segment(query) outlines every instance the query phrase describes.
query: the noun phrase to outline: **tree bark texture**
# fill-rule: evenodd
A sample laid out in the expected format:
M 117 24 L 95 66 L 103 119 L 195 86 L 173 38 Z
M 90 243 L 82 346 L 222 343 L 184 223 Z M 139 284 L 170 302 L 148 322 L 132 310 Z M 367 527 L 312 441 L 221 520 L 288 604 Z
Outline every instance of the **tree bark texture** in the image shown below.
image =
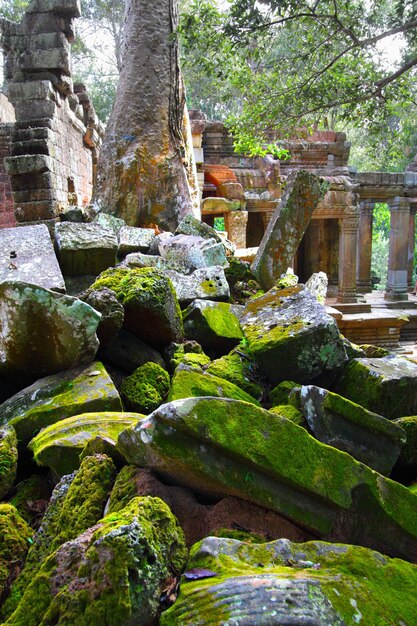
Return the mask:
M 129 225 L 144 226 L 155 224 L 165 230 L 174 230 L 181 219 L 189 212 L 199 217 L 197 181 L 192 149 L 191 133 L 185 103 L 184 92 L 179 65 L 176 32 L 178 20 L 177 0 L 127 0 L 123 41 L 123 63 L 115 102 L 109 121 L 99 161 L 95 200 L 103 211 L 123 218 Z

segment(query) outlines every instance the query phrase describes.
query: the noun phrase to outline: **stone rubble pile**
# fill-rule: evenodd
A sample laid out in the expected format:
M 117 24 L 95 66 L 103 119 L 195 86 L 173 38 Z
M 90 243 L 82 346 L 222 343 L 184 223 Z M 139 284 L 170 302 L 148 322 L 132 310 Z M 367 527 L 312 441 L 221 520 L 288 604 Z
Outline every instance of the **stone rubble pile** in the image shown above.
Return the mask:
M 162 625 L 233 624 L 416 625 L 414 590 L 417 580 L 417 363 L 405 356 L 355 345 L 344 339 L 318 299 L 325 276 L 314 277 L 309 288 L 297 283 L 292 274 L 278 275 L 288 256 L 264 249 L 261 263 L 272 272 L 259 284 L 256 269 L 233 257 L 233 247 L 209 227 L 188 215 L 173 234 L 126 226 L 123 221 L 101 213 L 89 222 L 65 221 L 56 224 L 53 245 L 45 225 L 0 230 L 0 538 L 0 620 L 5 625 Z M 291 233 L 291 217 L 280 216 Z

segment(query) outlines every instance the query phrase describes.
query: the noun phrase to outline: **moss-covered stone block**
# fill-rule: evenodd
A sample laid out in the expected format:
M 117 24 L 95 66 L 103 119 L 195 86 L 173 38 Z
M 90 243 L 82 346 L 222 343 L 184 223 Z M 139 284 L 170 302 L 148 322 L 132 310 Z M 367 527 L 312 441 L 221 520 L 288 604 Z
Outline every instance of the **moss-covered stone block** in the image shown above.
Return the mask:
M 240 345 L 230 353 L 215 360 L 207 367 L 205 371 L 220 378 L 224 379 L 236 385 L 253 397 L 259 400 L 262 398 L 264 389 L 258 380 L 259 376 L 256 363 L 251 355 L 245 349 Z
M 113 411 L 122 411 L 122 405 L 119 395 L 112 381 L 103 365 L 99 361 L 86 366 L 81 367 L 40 379 L 30 386 L 17 393 L 0 406 L 0 422 L 10 424 L 15 428 L 19 442 L 26 444 L 33 437 L 42 429 L 59 421 L 74 415 L 90 412 Z
M 0 427 L 0 500 L 11 490 L 15 480 L 17 471 L 18 454 L 16 433 L 13 427 L 9 426 Z
M 323 626 L 341 626 L 360 624 L 367 626 L 392 626 L 402 624 L 415 624 L 415 606 L 414 587 L 417 583 L 417 567 L 405 561 L 389 558 L 381 554 L 362 547 L 316 541 L 298 544 L 282 539 L 266 544 L 250 544 L 235 540 L 209 537 L 193 547 L 177 602 L 161 616 L 160 626 L 193 626 L 197 624 L 319 624 Z M 207 572 L 207 578 L 193 579 L 192 571 Z
M 148 267 L 143 268 L 122 268 L 110 269 L 102 273 L 90 289 L 108 288 L 114 291 L 118 300 L 123 305 L 125 313 L 124 328 L 142 340 L 156 347 L 162 347 L 173 341 L 181 342 L 183 338 L 183 326 L 180 308 L 172 282 L 162 271 Z
M 169 367 L 169 371 L 173 373 L 178 365 L 181 364 L 199 369 L 211 362 L 211 358 L 206 355 L 198 342 L 192 340 L 188 340 L 180 344 L 174 342 L 169 345 L 164 352 L 164 355 Z
M 240 387 L 226 380 L 208 373 L 184 366 L 179 366 L 173 377 L 168 397 L 168 401 L 178 400 L 184 398 L 207 396 L 229 398 L 251 403 L 260 406 L 259 402 L 252 396 L 247 393 Z
M 5 281 L 0 284 L 0 325 L 2 329 L 0 336 L 0 375 L 20 376 L 24 384 L 45 376 L 84 364 L 91 363 L 95 357 L 99 344 L 96 333 L 101 315 L 87 304 L 76 298 L 54 292 L 37 285 L 15 281 Z
M 393 419 L 417 414 L 417 364 L 406 358 L 395 354 L 391 354 L 381 358 L 362 358 L 353 360 L 345 367 L 341 376 L 334 388 L 335 392 L 363 406 L 368 409 L 389 419 Z
M 116 471 L 111 459 L 102 455 L 97 455 L 84 459 L 79 470 L 73 474 L 65 476 L 54 489 L 49 505 L 41 524 L 33 538 L 24 568 L 12 587 L 10 596 L 2 608 L 1 617 L 6 621 L 18 606 L 28 586 L 36 575 L 45 559 L 64 543 L 76 537 L 95 524 L 102 517 L 105 505 L 114 482 Z M 31 603 L 41 606 L 44 599 L 42 594 L 35 600 L 32 596 Z M 31 623 L 36 625 L 42 622 L 30 622 L 28 619 L 27 626 Z M 11 624 L 17 624 L 12 619 Z M 48 589 L 47 597 L 51 594 Z M 24 621 L 18 623 L 24 625 Z
M 6 503 L 0 503 L 0 607 L 8 595 L 12 583 L 20 571 L 23 562 L 29 548 L 33 531 L 19 514 L 15 507 Z
M 304 416 L 302 412 L 292 405 L 286 404 L 273 406 L 269 411 L 289 420 L 302 427 L 309 431 L 308 423 Z
M 6 623 L 16 626 L 35 626 L 46 624 L 87 626 L 93 624 L 100 626 L 136 624 L 142 626 L 156 623 L 163 606 L 161 599 L 166 585 L 182 571 L 187 555 L 183 533 L 167 505 L 157 498 L 134 498 L 123 510 L 107 515 L 94 526 L 75 539 L 64 544 L 44 562 L 26 590 L 16 610 Z
M 132 375 L 124 379 L 120 389 L 122 397 L 127 408 L 140 413 L 148 414 L 154 410 L 164 402 L 168 394 L 170 386 L 170 377 L 167 371 L 159 365 L 155 363 L 149 362 L 136 369 Z
M 35 437 L 31 440 L 28 446 L 33 453 L 37 465 L 50 467 L 59 477 L 77 470 L 80 465 L 80 454 L 89 441 L 98 436 L 104 437 L 115 445 L 120 432 L 126 428 L 137 424 L 145 416 L 135 413 L 113 412 L 104 412 L 100 413 L 88 413 L 75 416 L 65 419 L 45 428 Z
M 35 528 L 39 527 L 40 517 L 44 514 L 47 503 L 50 499 L 53 486 L 50 480 L 43 476 L 35 474 L 16 485 L 16 494 L 11 498 L 10 503 L 18 510 L 19 514 L 31 527 Z
M 404 430 L 398 425 L 377 414 L 372 412 L 357 404 L 338 395 L 313 385 L 301 387 L 297 393 L 301 412 L 305 417 L 311 433 L 320 441 L 349 453 L 355 458 L 383 474 L 389 475 L 398 458 L 406 437 Z
M 320 375 L 331 374 L 339 369 L 347 360 L 346 352 L 335 321 L 327 313 L 325 309 L 302 284 L 284 289 L 272 288 L 265 295 L 248 302 L 241 318 L 241 325 L 250 351 L 259 365 L 261 371 L 273 385 L 288 379 L 301 383 L 310 381 Z
M 289 420 L 248 403 L 224 398 L 190 398 L 164 404 L 137 426 L 121 433 L 116 446 L 129 463 L 148 468 L 176 483 L 212 497 L 237 496 L 278 512 L 302 527 L 324 537 L 363 545 L 403 558 L 417 560 L 417 499 L 408 489 L 384 477 L 344 452 L 317 441 L 302 428 Z
M 240 325 L 239 320 L 235 312 L 234 306 L 228 303 L 209 301 L 197 299 L 184 311 L 183 316 L 185 337 L 197 341 L 203 348 L 207 352 L 213 352 L 220 356 L 226 354 L 241 342 L 243 335 Z
M 397 468 L 408 471 L 410 474 L 414 474 L 413 478 L 417 478 L 417 415 L 400 418 L 395 420 L 394 419 L 395 424 L 402 428 L 406 436 L 406 440 L 402 448 L 398 459 Z
M 274 387 L 270 393 L 270 400 L 271 406 L 274 406 L 284 404 L 289 404 L 291 395 L 294 390 L 301 388 L 300 384 L 293 381 L 286 380 L 280 383 Z

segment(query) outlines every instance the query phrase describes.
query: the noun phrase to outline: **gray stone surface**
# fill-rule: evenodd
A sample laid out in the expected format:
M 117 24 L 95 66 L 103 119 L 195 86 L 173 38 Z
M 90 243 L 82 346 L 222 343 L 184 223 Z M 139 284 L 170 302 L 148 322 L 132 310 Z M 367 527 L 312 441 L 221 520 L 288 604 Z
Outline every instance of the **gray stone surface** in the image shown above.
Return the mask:
M 171 280 L 174 286 L 180 304 L 189 304 L 192 300 L 197 299 L 218 300 L 227 301 L 230 296 L 230 289 L 225 275 L 224 270 L 221 266 L 212 266 L 207 268 L 203 268 L 196 270 L 189 275 L 185 275 L 173 270 L 168 270 L 165 272 Z
M 175 232 L 176 235 L 181 234 L 198 236 L 207 239 L 211 238 L 218 242 L 222 242 L 222 238 L 216 230 L 204 222 L 198 219 L 191 214 L 188 214 L 178 225 Z M 219 198 L 220 201 L 229 202 L 225 199 Z
M 319 272 L 313 274 L 306 282 L 305 286 L 320 303 L 324 304 L 326 299 L 328 283 L 328 278 L 325 272 Z
M 59 292 L 65 293 L 65 286 L 64 279 L 55 254 L 48 229 L 44 224 L 0 229 L 0 281 L 9 280 L 27 282 Z
M 117 299 L 113 291 L 107 288 L 93 290 L 88 290 L 82 293 L 78 297 L 88 304 L 102 315 L 97 331 L 97 335 L 100 342 L 101 347 L 106 345 L 116 338 L 123 325 L 124 317 L 124 309 Z
M 73 276 L 93 274 L 98 274 L 106 269 L 115 265 L 118 246 L 117 238 L 113 230 L 94 223 L 83 224 L 67 222 L 57 223 L 55 230 L 55 245 L 61 269 L 64 275 Z
M 216 265 L 227 267 L 225 248 L 223 244 L 217 242 L 213 239 L 206 239 L 202 237 L 193 235 L 175 235 L 175 236 L 159 244 L 160 255 L 167 260 L 171 266 L 171 268 L 188 274 L 196 269 Z
M 159 352 L 136 337 L 127 331 L 122 330 L 112 342 L 104 347 L 100 346 L 99 355 L 105 361 L 127 373 L 131 374 L 134 370 L 148 362 L 154 362 L 166 368 L 165 361 Z
M 262 372 L 274 385 L 284 380 L 293 380 L 297 382 L 306 382 L 320 375 L 336 371 L 347 362 L 347 357 L 343 342 L 334 319 L 326 313 L 325 309 L 302 284 L 285 289 L 273 288 L 264 295 L 247 303 L 241 321 L 242 328 L 248 343 L 248 347 L 258 363 Z
M 154 230 L 149 228 L 138 228 L 127 226 L 123 226 L 119 232 L 119 241 L 118 256 L 125 256 L 130 253 L 139 252 L 147 252 L 155 236 Z
M 315 209 L 324 196 L 329 187 L 328 183 L 311 173 L 303 170 L 299 170 L 290 174 L 286 182 L 286 189 L 275 212 L 268 225 L 252 265 L 252 270 L 264 289 L 270 289 L 282 273 L 292 266 L 294 256 Z
M 310 385 L 301 387 L 296 393 L 298 401 L 296 405 L 301 411 L 305 417 L 312 433 L 318 440 L 351 454 L 355 458 L 381 473 L 389 476 L 398 458 L 406 437 L 404 430 L 383 417 L 365 409 L 361 406 L 319 387 Z
M 32 284 L 19 282 L 8 281 L 0 284 L 0 375 L 13 374 L 22 375 L 32 380 L 82 364 L 88 364 L 93 360 L 99 345 L 96 335 L 96 331 L 101 315 L 85 303 L 75 298 L 54 292 Z

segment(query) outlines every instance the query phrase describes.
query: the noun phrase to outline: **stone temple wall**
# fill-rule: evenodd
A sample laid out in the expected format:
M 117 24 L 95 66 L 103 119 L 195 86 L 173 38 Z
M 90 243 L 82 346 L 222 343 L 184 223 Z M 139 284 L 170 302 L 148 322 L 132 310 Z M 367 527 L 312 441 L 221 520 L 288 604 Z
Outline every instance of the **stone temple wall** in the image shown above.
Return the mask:
M 10 156 L 5 158 L 5 166 L 11 182 L 15 216 L 18 223 L 54 220 L 69 206 L 85 206 L 91 198 L 94 172 L 103 130 L 86 93 L 82 85 L 73 85 L 71 74 L 71 44 L 74 38 L 73 20 L 80 15 L 78 0 L 32 0 L 20 24 L 4 20 L 0 21 L 1 37 L 0 42 L 5 54 L 5 74 L 7 95 L 15 110 L 16 120 L 11 137 Z

